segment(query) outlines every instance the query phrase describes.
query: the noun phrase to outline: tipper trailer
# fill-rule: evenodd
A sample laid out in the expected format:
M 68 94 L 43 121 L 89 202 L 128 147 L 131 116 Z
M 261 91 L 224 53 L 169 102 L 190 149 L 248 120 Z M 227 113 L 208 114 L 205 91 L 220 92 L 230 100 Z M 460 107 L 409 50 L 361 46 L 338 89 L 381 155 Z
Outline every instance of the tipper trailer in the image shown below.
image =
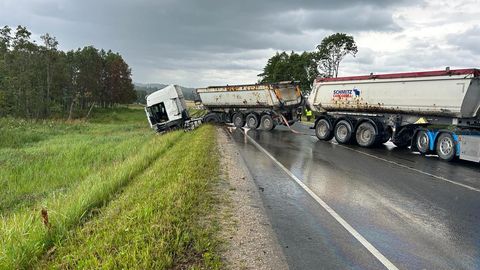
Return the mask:
M 203 118 L 191 119 L 180 87 L 174 85 L 170 85 L 153 93 L 146 97 L 147 103 L 145 109 L 150 126 L 157 131 L 161 132 L 167 130 L 183 127 L 187 129 L 191 129 L 198 125 L 201 121 L 209 123 L 232 123 L 237 127 L 247 126 L 252 129 L 262 128 L 266 130 L 272 130 L 277 124 L 292 124 L 297 120 L 297 116 L 302 110 L 305 103 L 298 84 L 294 82 L 281 82 L 277 83 L 267 83 L 263 84 L 215 86 L 197 89 L 198 101 L 208 112 Z
M 397 147 L 408 147 L 423 154 L 436 153 L 441 159 L 451 160 L 457 157 L 461 159 L 480 162 L 480 69 L 464 69 L 452 70 L 448 69 L 437 71 L 385 74 L 331 78 L 316 78 L 313 89 L 308 99 L 308 106 L 317 114 L 314 127 L 316 136 L 321 140 L 329 140 L 335 137 L 336 141 L 341 144 L 355 143 L 364 147 L 369 147 L 391 140 Z
M 204 118 L 204 122 L 227 123 L 232 123 L 237 127 L 241 127 L 246 126 L 251 129 L 256 129 L 260 127 L 265 130 L 272 130 L 277 124 L 293 124 L 297 119 L 297 114 L 301 111 L 304 104 L 304 100 L 297 82 L 280 82 L 278 83 L 268 83 L 244 85 L 211 86 L 211 87 L 197 89 L 197 93 L 203 106 L 210 112 Z

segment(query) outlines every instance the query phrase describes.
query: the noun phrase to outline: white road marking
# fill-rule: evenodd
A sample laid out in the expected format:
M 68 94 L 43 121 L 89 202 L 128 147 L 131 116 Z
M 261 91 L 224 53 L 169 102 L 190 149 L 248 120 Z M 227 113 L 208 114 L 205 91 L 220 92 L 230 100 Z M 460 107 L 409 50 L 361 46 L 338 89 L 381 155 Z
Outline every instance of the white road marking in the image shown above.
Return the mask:
M 362 154 L 379 160 L 407 169 L 426 175 L 452 184 L 457 185 L 462 187 L 473 191 L 480 192 L 480 189 L 461 183 L 448 179 L 444 177 L 432 174 L 400 163 L 393 161 L 371 154 L 358 150 L 336 143 L 334 144 L 336 145 L 346 149 Z
M 270 158 L 280 168 L 284 171 L 299 185 L 314 199 L 343 227 L 354 237 L 375 257 L 389 270 L 397 270 L 399 269 L 382 254 L 369 242 L 357 231 L 349 224 L 338 214 L 324 201 L 319 197 L 307 186 L 298 178 L 284 166 L 244 131 L 242 130 L 249 141 L 260 150 Z

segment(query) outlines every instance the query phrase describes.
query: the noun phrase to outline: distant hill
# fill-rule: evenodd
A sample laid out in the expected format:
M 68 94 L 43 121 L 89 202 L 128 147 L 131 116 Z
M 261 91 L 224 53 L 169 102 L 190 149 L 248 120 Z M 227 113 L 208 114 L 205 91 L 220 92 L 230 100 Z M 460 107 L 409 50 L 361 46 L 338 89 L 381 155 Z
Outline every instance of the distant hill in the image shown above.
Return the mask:
M 135 89 L 137 93 L 137 102 L 143 104 L 145 104 L 145 97 L 150 94 L 167 86 L 169 86 L 167 84 L 151 83 L 146 84 L 144 83 L 134 83 Z M 184 96 L 186 100 L 195 100 L 195 88 L 189 88 L 181 86 L 180 87 Z

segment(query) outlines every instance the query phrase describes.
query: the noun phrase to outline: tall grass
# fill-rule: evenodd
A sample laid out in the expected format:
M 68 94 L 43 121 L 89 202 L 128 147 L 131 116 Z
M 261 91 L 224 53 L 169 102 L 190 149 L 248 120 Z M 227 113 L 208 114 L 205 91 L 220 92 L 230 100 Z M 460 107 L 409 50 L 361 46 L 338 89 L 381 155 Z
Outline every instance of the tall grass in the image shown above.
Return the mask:
M 201 216 L 211 214 L 212 197 L 209 193 L 209 187 L 216 176 L 217 162 L 214 153 L 214 128 L 206 126 L 191 133 L 173 132 L 158 137 L 149 129 L 142 108 L 118 108 L 114 110 L 97 111 L 89 121 L 66 122 L 57 120 L 33 121 L 9 118 L 0 120 L 0 269 L 17 269 L 30 268 L 36 265 L 40 268 L 161 268 L 184 265 L 218 268 L 218 259 L 214 254 L 215 242 L 211 240 L 213 228 L 205 228 Z
M 139 151 L 142 144 L 146 140 L 151 139 L 144 135 L 125 133 L 112 136 L 93 136 L 89 134 L 74 134 L 67 136 L 60 136 L 20 149 L 0 149 L 1 156 L 0 185 L 6 192 L 2 192 L 0 199 L 0 212 L 4 215 L 32 206 L 40 200 L 55 193 L 64 193 L 72 186 L 78 183 L 94 171 L 98 170 L 116 162 L 121 162 L 134 153 Z
M 57 244 L 56 250 L 36 266 L 40 269 L 51 268 L 78 269 L 162 269 L 174 267 L 181 268 L 190 267 L 207 268 L 219 268 L 219 259 L 215 255 L 216 241 L 211 239 L 216 228 L 204 217 L 212 212 L 213 196 L 210 189 L 217 176 L 218 165 L 214 147 L 214 127 L 205 126 L 192 133 L 187 134 L 164 155 L 129 185 L 120 196 L 103 209 L 98 216 L 70 233 L 66 240 Z
M 94 114 L 100 119 L 94 118 L 96 125 L 86 122 L 66 123 L 62 121 L 49 120 L 37 121 L 9 118 L 0 119 L 0 214 L 4 215 L 30 207 L 40 200 L 57 193 L 63 193 L 93 172 L 113 163 L 122 161 L 134 153 L 139 151 L 140 146 L 154 135 L 146 128 L 147 124 L 143 112 L 139 110 L 122 108 L 112 112 L 104 112 Z M 113 113 L 120 113 L 122 121 L 105 123 L 101 120 L 107 118 Z
M 114 164 L 89 176 L 76 187 L 65 193 L 50 197 L 39 204 L 34 209 L 20 213 L 15 213 L 0 220 L 0 268 L 10 269 L 15 268 L 21 268 L 29 265 L 55 241 L 59 241 L 74 226 L 80 223 L 85 216 L 92 209 L 108 202 L 116 192 L 149 166 L 157 157 L 168 150 L 182 134 L 181 132 L 167 134 L 162 138 L 153 138 L 140 149 L 139 153 L 128 158 L 123 162 Z M 49 224 L 44 225 L 40 212 L 42 208 L 48 210 Z
M 102 109 L 100 108 L 95 110 L 92 114 L 92 118 L 88 121 L 92 123 L 111 124 L 121 123 L 124 124 L 134 124 L 144 126 L 147 122 L 145 113 L 142 106 L 131 105 L 127 107 L 122 107 Z
M 60 199 L 75 194 L 86 180 L 98 178 L 102 173 L 115 170 L 141 154 L 144 141 L 152 141 L 155 150 L 154 135 L 147 129 L 142 110 L 123 109 L 124 119 L 137 119 L 126 124 L 122 121 L 104 123 L 100 120 L 94 124 L 80 121 L 72 123 L 56 120 L 47 120 L 37 121 L 9 118 L 0 119 L 0 268 L 16 268 L 28 264 L 29 256 L 35 254 L 45 246 L 45 239 L 55 235 L 55 229 L 49 229 L 47 238 L 39 227 L 40 208 L 57 201 L 65 208 Z M 24 252 L 25 243 L 33 244 Z M 101 117 L 108 117 L 108 112 L 102 112 Z M 126 179 L 120 173 L 117 178 Z M 141 123 L 138 114 L 144 118 Z M 73 217 L 65 216 L 64 220 Z M 54 206 L 52 212 L 57 210 Z M 108 179 L 108 175 L 102 177 Z

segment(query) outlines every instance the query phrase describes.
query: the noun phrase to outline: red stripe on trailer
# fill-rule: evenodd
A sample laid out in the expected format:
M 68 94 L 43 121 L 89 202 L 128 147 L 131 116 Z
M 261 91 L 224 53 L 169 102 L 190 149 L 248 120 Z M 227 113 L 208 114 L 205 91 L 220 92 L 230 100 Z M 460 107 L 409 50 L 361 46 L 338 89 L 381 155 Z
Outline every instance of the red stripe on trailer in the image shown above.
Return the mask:
M 469 75 L 471 74 L 476 77 L 480 76 L 480 69 L 457 69 L 455 70 L 442 70 L 434 71 L 412 72 L 397 73 L 381 74 L 375 74 L 359 76 L 351 76 L 332 78 L 325 78 L 317 77 L 316 80 L 318 82 L 325 82 L 346 81 L 359 80 L 382 79 L 389 79 L 408 78 L 423 77 L 440 76 L 463 75 Z

